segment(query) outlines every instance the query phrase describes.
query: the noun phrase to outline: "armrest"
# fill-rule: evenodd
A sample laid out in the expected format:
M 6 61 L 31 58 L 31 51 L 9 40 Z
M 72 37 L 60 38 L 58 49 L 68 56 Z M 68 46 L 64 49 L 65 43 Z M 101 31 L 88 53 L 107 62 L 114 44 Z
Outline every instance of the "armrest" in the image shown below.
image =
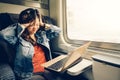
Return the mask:
M 92 61 L 86 59 L 82 59 L 79 63 L 72 67 L 68 69 L 67 68 L 67 73 L 72 76 L 76 76 L 85 71 L 91 68 L 92 65 Z

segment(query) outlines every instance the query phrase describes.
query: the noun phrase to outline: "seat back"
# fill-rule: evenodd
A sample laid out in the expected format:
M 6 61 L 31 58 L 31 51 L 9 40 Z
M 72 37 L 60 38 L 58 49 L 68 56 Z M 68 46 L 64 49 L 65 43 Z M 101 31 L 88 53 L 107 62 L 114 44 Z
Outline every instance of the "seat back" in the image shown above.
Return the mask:
M 15 55 L 15 50 L 14 52 L 15 48 L 14 50 L 12 45 L 11 45 L 6 41 L 2 39 L 0 39 L 0 63 L 9 63 L 12 67 L 13 65 L 13 63 Z M 17 22 L 18 20 L 19 15 L 18 14 L 6 13 L 0 13 L 0 30 L 4 29 L 10 25 Z
M 2 39 L 0 39 L 0 63 L 7 63 L 8 64 L 13 68 L 14 61 L 15 57 L 15 50 L 13 46 L 11 45 L 6 41 Z

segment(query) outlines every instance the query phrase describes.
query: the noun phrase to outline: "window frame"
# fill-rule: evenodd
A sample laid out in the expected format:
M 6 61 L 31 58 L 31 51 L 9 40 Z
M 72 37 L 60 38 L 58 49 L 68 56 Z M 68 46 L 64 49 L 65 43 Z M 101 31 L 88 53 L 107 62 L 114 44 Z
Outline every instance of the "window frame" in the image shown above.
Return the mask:
M 100 50 L 105 50 L 106 51 L 115 52 L 119 53 L 120 49 L 120 44 L 118 43 L 102 42 L 92 41 L 92 44 L 90 46 L 91 49 L 93 49 L 97 50 L 95 49 Z M 83 44 L 89 41 L 85 40 L 72 40 L 68 38 L 67 29 L 67 11 L 66 7 L 67 9 L 66 4 L 67 1 L 65 0 L 63 1 L 64 5 L 63 8 L 64 6 L 63 11 L 63 24 L 64 22 L 63 33 L 64 35 L 63 36 L 66 42 L 74 46 Z

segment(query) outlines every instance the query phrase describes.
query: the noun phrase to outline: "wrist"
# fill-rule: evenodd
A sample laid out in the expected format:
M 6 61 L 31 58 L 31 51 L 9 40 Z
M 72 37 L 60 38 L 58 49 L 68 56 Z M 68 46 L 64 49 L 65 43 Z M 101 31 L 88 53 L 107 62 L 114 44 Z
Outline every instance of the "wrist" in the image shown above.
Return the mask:
M 44 29 L 46 27 L 46 23 L 43 23 Z
M 43 27 L 45 30 L 46 26 L 46 25 L 47 24 L 43 23 Z
M 45 29 L 49 29 L 51 25 L 44 23 L 43 24 L 43 28 Z

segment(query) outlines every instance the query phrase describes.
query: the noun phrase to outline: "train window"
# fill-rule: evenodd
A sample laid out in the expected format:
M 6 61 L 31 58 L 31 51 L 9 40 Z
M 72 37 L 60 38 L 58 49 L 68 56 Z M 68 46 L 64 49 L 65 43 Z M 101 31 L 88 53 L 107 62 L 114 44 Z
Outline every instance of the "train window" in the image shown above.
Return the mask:
M 94 42 L 93 46 L 98 47 L 111 49 L 120 50 L 118 47 L 120 47 L 120 14 L 120 0 L 66 0 L 66 12 L 67 18 L 66 16 L 67 26 L 66 30 L 67 32 L 67 38 L 68 42 L 72 41 L 72 43 L 77 43 L 78 45 L 78 41 L 92 41 Z

